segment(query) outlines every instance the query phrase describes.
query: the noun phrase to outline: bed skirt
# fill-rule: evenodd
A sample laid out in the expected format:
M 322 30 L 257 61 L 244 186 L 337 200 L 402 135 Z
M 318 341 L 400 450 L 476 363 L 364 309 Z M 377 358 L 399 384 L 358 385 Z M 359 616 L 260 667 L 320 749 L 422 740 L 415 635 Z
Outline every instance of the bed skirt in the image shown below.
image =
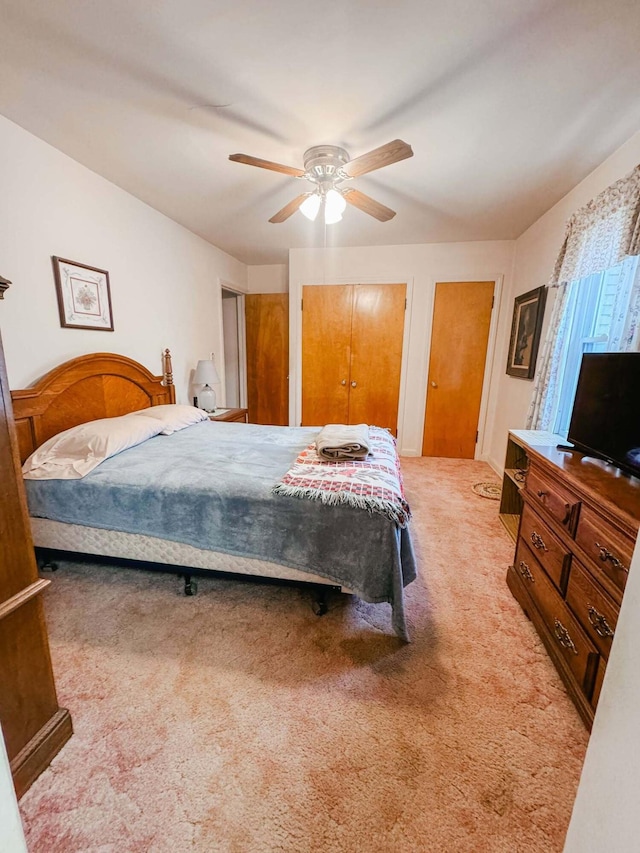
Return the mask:
M 116 558 L 127 559 L 221 572 L 292 581 L 326 585 L 334 588 L 338 585 L 330 579 L 266 561 L 197 548 L 190 545 L 140 534 L 134 534 L 60 522 L 42 518 L 30 517 L 34 545 L 40 548 Z M 341 592 L 352 593 L 350 589 L 341 586 Z

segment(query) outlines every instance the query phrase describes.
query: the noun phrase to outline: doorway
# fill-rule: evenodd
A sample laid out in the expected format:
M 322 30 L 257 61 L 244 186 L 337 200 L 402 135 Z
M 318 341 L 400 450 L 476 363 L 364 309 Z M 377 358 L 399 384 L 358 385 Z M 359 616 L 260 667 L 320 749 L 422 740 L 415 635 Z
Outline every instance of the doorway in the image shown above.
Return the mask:
M 428 375 L 422 455 L 455 458 L 474 458 L 478 438 L 479 420 L 495 285 L 494 281 L 478 282 L 441 282 L 436 284 Z
M 225 403 L 226 407 L 237 408 L 242 407 L 245 396 L 244 391 L 244 304 L 243 295 L 222 286 L 222 322 L 224 366 Z

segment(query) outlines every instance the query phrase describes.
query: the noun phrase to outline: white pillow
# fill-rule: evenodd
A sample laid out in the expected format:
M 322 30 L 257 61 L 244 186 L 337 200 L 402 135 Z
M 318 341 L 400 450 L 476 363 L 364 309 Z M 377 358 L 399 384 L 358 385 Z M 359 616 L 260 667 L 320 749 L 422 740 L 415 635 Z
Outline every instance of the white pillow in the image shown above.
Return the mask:
M 181 404 L 167 404 L 165 405 L 154 406 L 132 413 L 135 415 L 141 415 L 146 417 L 153 418 L 163 423 L 164 427 L 159 434 L 166 435 L 170 435 L 174 432 L 208 419 L 208 414 L 203 410 L 193 406 Z
M 160 433 L 162 429 L 162 423 L 154 419 L 126 415 L 91 421 L 61 432 L 48 440 L 27 459 L 22 468 L 25 479 L 81 479 L 106 459 L 120 452 L 138 444 Z

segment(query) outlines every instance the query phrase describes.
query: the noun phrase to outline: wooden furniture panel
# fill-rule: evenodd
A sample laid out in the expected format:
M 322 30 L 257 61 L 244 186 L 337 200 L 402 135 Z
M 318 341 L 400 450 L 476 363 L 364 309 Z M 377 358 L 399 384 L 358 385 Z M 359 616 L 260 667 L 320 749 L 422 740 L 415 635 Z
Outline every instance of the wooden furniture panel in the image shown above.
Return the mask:
M 289 293 L 269 294 L 250 294 L 245 296 L 245 311 L 247 366 L 247 383 L 249 422 L 258 424 L 289 425 L 289 389 L 288 385 L 289 363 Z
M 321 426 L 327 423 L 349 423 L 349 404 L 351 348 L 351 331 L 353 296 L 353 285 L 303 286 L 302 337 L 302 426 Z
M 349 399 L 349 424 L 366 423 L 389 429 L 396 436 L 397 429 L 406 299 L 406 284 L 358 284 L 354 289 L 351 346 L 350 390 Z
M 440 282 L 436 284 L 432 329 L 422 454 L 428 456 L 463 458 L 474 458 L 475 452 L 493 299 L 494 281 L 486 282 Z
M 601 658 L 596 675 L 592 697 L 591 704 L 594 710 L 597 706 L 606 670 L 606 662 Z
M 248 408 L 230 408 L 225 411 L 209 414 L 209 419 L 213 421 L 226 422 L 239 422 L 248 423 Z
M 560 600 L 549 617 L 549 624 L 559 652 L 564 658 L 586 698 L 590 698 L 592 692 L 599 656 L 597 651 L 584 632 L 568 607 Z
M 595 511 L 586 508 L 581 514 L 576 533 L 576 542 L 591 559 L 593 568 L 605 574 L 622 593 L 626 584 L 630 564 L 634 548 L 634 540 L 627 536 L 608 521 L 601 518 Z
M 165 350 L 163 357 L 163 376 L 155 376 L 138 363 L 122 355 L 103 353 L 91 354 L 72 359 L 53 369 L 29 389 L 13 391 L 11 395 L 19 443 L 19 454 L 22 462 L 46 440 L 61 431 L 95 419 L 116 416 L 151 406 L 175 402 L 171 357 L 169 350 Z
M 538 504 L 569 532 L 574 532 L 581 504 L 572 493 L 551 481 L 535 470 L 530 472 L 526 480 L 527 493 L 532 496 L 532 503 Z
M 603 655 L 608 658 L 610 652 L 618 617 L 618 605 L 609 598 L 604 591 L 594 580 L 586 569 L 574 557 L 566 597 L 567 602 L 580 621 L 587 634 Z
M 523 580 L 533 601 L 542 615 L 558 648 L 559 653 L 563 655 L 570 669 L 586 694 L 590 695 L 598 657 L 597 650 L 586 635 L 566 605 L 560 593 L 550 580 L 546 572 L 521 538 L 518 543 L 514 565 L 518 573 Z
M 2 347 L 0 339 L 0 717 L 17 795 L 23 794 L 72 734 L 71 720 L 67 711 L 58 707 L 41 596 L 49 581 L 38 577 L 29 523 L 18 450 L 18 435 L 15 427 Z M 23 434 L 29 439 L 31 427 L 27 421 Z
M 518 493 L 523 504 L 514 563 L 507 572 L 508 586 L 535 626 L 585 723 L 590 727 L 597 703 L 617 621 L 625 581 L 640 523 L 640 479 L 622 475 L 618 469 L 575 452 L 558 449 L 551 434 L 518 432 L 510 434 L 507 462 L 513 462 L 513 443 L 518 444 L 527 458 L 517 461 L 527 471 L 525 488 Z M 552 585 L 548 572 L 559 587 Z M 505 469 L 505 482 L 511 480 Z
M 558 588 L 563 591 L 566 587 L 571 556 L 570 552 L 554 535 L 546 523 L 527 505 L 523 511 L 520 532 L 520 541 L 525 541 L 531 550 L 535 554 L 549 576 Z

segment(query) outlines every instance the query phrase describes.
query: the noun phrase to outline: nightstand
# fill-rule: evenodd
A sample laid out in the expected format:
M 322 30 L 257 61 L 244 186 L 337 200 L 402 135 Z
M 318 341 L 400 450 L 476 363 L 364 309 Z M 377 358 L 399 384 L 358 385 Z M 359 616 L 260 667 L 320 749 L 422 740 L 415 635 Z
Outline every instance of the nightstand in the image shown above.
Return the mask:
M 209 419 L 214 421 L 237 422 L 241 422 L 248 423 L 248 408 L 219 408 L 216 412 L 209 414 Z

